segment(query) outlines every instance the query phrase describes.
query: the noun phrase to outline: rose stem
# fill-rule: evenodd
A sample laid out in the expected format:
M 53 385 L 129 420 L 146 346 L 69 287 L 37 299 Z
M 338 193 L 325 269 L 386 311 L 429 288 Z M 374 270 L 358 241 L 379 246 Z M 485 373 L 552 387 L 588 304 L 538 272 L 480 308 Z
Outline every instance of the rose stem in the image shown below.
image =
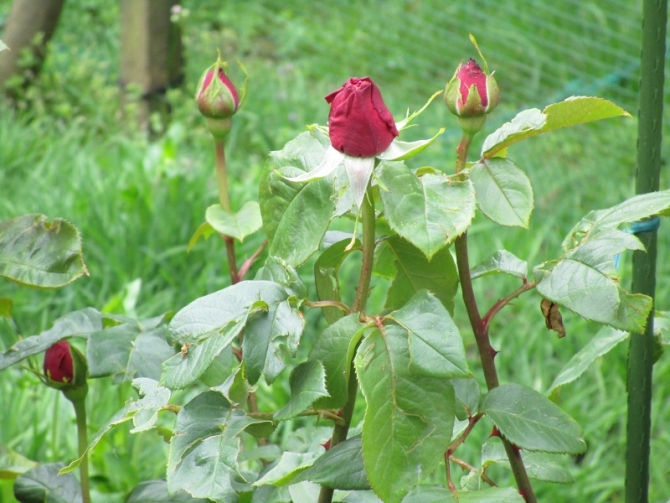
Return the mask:
M 231 209 L 226 166 L 224 139 L 215 139 L 216 172 L 220 205 L 225 211 L 230 213 Z M 223 238 L 225 242 L 231 284 L 236 284 L 239 280 L 236 262 L 234 242 L 232 237 L 223 235 Z
M 370 181 L 368 185 L 362 205 L 362 249 L 363 255 L 360 276 L 351 312 L 364 312 L 367 301 L 373 265 L 375 244 L 375 216 L 374 201 Z M 341 416 L 344 423 L 334 425 L 330 448 L 346 440 L 353 414 L 358 390 L 358 384 L 353 359 L 349 370 L 347 403 L 343 407 Z M 318 503 L 331 503 L 334 490 L 323 485 L 319 496 Z
M 81 458 L 81 462 L 79 466 L 80 470 L 80 481 L 82 492 L 82 497 L 83 503 L 91 503 L 89 477 L 88 468 L 88 456 L 86 451 L 88 444 L 85 398 L 79 398 L 72 401 L 75 411 L 78 442 L 78 453 Z
M 461 284 L 462 296 L 475 337 L 488 390 L 498 387 L 499 383 L 494 360 L 496 352 L 491 345 L 488 330 L 488 326 L 481 318 L 472 285 L 468 254 L 467 232 L 465 232 L 455 240 L 455 247 L 459 277 Z M 514 446 L 505 438 L 501 436 L 518 488 L 527 503 L 536 503 L 536 499 L 518 448 Z M 456 174 L 460 173 L 466 165 L 468 152 L 472 137 L 465 133 L 457 149 L 457 161 Z
M 220 204 L 223 209 L 230 213 L 231 209 L 226 166 L 224 139 L 215 139 L 215 150 L 216 170 L 219 198 Z M 236 263 L 234 241 L 232 237 L 224 235 L 230 278 L 233 285 L 237 283 L 241 280 Z M 258 406 L 256 394 L 250 391 L 247 398 L 247 404 L 251 413 L 258 413 Z M 265 439 L 259 438 L 258 441 L 259 445 L 265 445 Z

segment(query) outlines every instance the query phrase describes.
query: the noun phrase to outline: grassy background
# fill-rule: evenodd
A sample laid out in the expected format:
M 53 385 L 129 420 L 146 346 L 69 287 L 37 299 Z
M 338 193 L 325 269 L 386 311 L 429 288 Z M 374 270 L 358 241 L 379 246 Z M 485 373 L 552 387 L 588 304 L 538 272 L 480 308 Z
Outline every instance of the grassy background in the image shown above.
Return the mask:
M 486 125 L 489 132 L 526 106 L 542 106 L 570 94 L 596 94 L 613 99 L 635 113 L 640 2 L 558 2 L 553 8 L 538 0 L 461 2 L 345 0 L 335 3 L 260 0 L 252 2 L 183 2 L 191 14 L 182 21 L 187 60 L 186 87 L 168 93 L 174 116 L 165 136 L 152 143 L 121 112 L 118 90 L 118 5 L 100 0 L 69 0 L 42 76 L 17 113 L 0 103 L 0 220 L 32 211 L 69 219 L 81 230 L 90 276 L 56 292 L 30 291 L 2 282 L 0 295 L 14 298 L 14 320 L 0 319 L 0 349 L 13 344 L 18 336 L 37 334 L 64 313 L 87 306 L 146 317 L 181 308 L 191 300 L 228 284 L 222 244 L 213 238 L 186 253 L 188 239 L 204 217 L 205 208 L 216 201 L 212 145 L 191 100 L 199 74 L 221 49 L 225 59 L 242 59 L 251 76 L 248 100 L 236 117 L 228 148 L 234 207 L 257 197 L 257 185 L 268 151 L 277 149 L 311 123 L 325 123 L 328 108 L 322 97 L 353 75 L 369 75 L 378 83 L 395 117 L 420 107 L 431 93 L 444 86 L 461 59 L 476 55 L 466 36 L 474 32 L 502 86 L 503 103 Z M 479 216 L 470 231 L 472 264 L 503 247 L 534 264 L 557 256 L 563 236 L 587 211 L 612 205 L 633 194 L 636 120 L 624 118 L 538 138 L 512 148 L 509 155 L 528 172 L 535 190 L 535 209 L 529 230 L 499 229 Z M 536 482 L 540 501 L 621 502 L 624 482 L 626 348 L 621 346 L 594 365 L 584 378 L 562 390 L 562 406 L 583 425 L 589 449 L 584 458 L 568 462 L 577 482 L 567 487 Z M 568 358 L 587 343 L 599 327 L 564 312 L 568 336 L 560 341 L 546 331 L 539 309 L 539 297 L 531 293 L 503 311 L 493 325 L 492 334 L 502 382 L 519 382 L 544 392 Z M 0 402 L 7 413 L 0 414 L 0 443 L 42 462 L 75 458 L 71 406 L 25 371 L 13 368 L 0 373 Z M 121 427 L 98 445 L 91 458 L 98 501 L 119 501 L 139 481 L 164 475 L 165 445 L 153 435 L 130 435 Z M 668 454 L 670 438 L 664 426 L 669 419 L 670 366 L 666 355 L 655 367 L 651 501 L 664 501 L 670 493 Z M 449 128 L 437 144 L 420 157 L 420 162 L 452 171 L 458 129 L 439 100 L 429 108 L 408 136 L 425 137 L 442 125 Z M 93 382 L 90 405 L 92 431 L 108 419 L 132 393 L 127 385 L 112 388 L 107 380 Z M 663 226 L 659 238 L 658 309 L 668 309 L 670 264 L 664 259 L 670 240 Z M 512 282 L 480 279 L 476 285 L 484 308 L 515 287 Z M 491 431 L 483 424 L 458 454 L 475 465 L 478 461 L 477 443 Z M 260 401 L 268 408 L 285 400 L 285 388 L 261 388 Z M 475 372 L 478 364 L 462 307 L 455 316 L 465 335 Z M 247 240 L 237 254 L 248 257 L 261 241 L 261 236 Z M 12 501 L 10 481 L 0 481 L 0 501 Z M 622 266 L 623 282 L 629 284 L 630 268 L 628 256 Z M 6 16 L 8 5 L 0 5 L 0 21 Z M 667 169 L 660 186 L 669 187 Z M 495 475 L 504 484 L 505 472 Z M 232 65 L 234 79 L 242 77 Z

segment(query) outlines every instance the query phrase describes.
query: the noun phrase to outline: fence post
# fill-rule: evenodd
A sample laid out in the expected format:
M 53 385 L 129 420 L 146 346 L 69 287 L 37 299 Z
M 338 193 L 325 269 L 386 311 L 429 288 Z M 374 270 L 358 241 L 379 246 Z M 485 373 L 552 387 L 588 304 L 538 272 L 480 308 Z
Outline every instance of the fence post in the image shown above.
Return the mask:
M 644 0 L 638 128 L 638 146 L 636 176 L 636 194 L 642 194 L 659 190 L 664 94 L 664 77 L 667 12 L 667 0 Z M 648 501 L 653 355 L 654 351 L 653 314 L 652 308 L 644 334 L 630 334 L 627 389 L 628 393 L 627 442 L 625 491 L 627 503 L 644 503 Z M 633 292 L 645 294 L 654 298 L 656 278 L 657 230 L 637 234 L 648 252 L 635 251 L 633 257 Z

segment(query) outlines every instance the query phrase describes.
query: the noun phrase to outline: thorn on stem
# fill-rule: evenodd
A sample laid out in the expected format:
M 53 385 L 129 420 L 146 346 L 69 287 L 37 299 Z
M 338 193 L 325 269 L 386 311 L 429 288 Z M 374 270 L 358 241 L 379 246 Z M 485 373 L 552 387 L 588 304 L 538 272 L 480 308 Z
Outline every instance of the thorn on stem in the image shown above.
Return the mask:
M 493 348 L 491 346 L 490 351 L 492 359 L 496 359 L 495 358 L 499 352 Z

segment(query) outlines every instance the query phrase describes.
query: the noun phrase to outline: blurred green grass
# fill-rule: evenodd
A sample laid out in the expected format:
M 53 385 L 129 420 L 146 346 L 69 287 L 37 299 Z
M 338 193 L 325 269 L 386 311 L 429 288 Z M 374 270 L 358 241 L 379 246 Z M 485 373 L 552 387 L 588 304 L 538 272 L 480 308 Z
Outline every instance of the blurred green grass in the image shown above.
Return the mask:
M 431 93 L 443 87 L 460 60 L 475 55 L 466 34 L 474 32 L 502 87 L 504 104 L 491 117 L 486 131 L 491 131 L 525 106 L 542 106 L 569 90 L 576 94 L 596 92 L 635 111 L 636 78 L 605 85 L 602 80 L 628 66 L 639 28 L 629 22 L 638 1 L 616 10 L 620 2 L 580 2 L 581 16 L 541 11 L 543 2 L 480 2 L 444 4 L 438 1 L 344 1 L 334 5 L 296 0 L 243 2 L 183 2 L 191 14 L 182 21 L 188 66 L 185 89 L 169 91 L 174 116 L 165 136 L 153 143 L 122 114 L 118 92 L 118 5 L 100 0 L 73 0 L 68 2 L 39 84 L 27 94 L 27 106 L 15 113 L 0 103 L 0 220 L 32 211 L 65 218 L 81 229 L 90 276 L 55 292 L 26 290 L 2 282 L 0 294 L 14 299 L 15 321 L 0 320 L 0 347 L 10 346 L 18 335 L 38 334 L 59 316 L 85 306 L 121 308 L 127 284 L 141 278 L 141 291 L 129 314 L 143 317 L 178 309 L 195 298 L 228 284 L 222 244 L 213 237 L 186 253 L 188 239 L 204 217 L 205 208 L 216 201 L 211 142 L 191 99 L 200 71 L 213 61 L 218 47 L 231 62 L 239 56 L 251 74 L 248 100 L 236 118 L 227 149 L 234 207 L 257 197 L 257 186 L 268 151 L 278 149 L 312 122 L 325 123 L 328 108 L 322 97 L 353 75 L 369 75 L 378 83 L 395 117 L 421 107 Z M 508 154 L 529 173 L 535 192 L 535 209 L 529 230 L 499 229 L 479 215 L 470 233 L 472 264 L 503 247 L 534 264 L 557 256 L 563 236 L 587 211 L 612 205 L 633 194 L 636 119 L 621 119 L 585 126 L 514 146 Z M 623 345 L 595 364 L 585 377 L 562 390 L 562 406 L 583 425 L 589 449 L 583 460 L 569 463 L 577 483 L 566 487 L 536 482 L 540 501 L 622 502 L 625 444 L 625 387 L 626 349 Z M 538 297 L 531 292 L 500 313 L 492 327 L 493 344 L 502 351 L 497 360 L 502 382 L 519 382 L 544 391 L 564 364 L 599 328 L 564 312 L 568 337 L 558 340 L 544 328 Z M 26 372 L 10 369 L 0 373 L 1 405 L 14 413 L 0 415 L 0 442 L 40 462 L 76 458 L 71 407 Z M 91 459 L 100 501 L 117 501 L 140 480 L 162 475 L 165 446 L 158 437 L 130 434 L 121 427 L 98 446 Z M 666 356 L 655 366 L 651 501 L 662 501 L 670 492 L 666 455 L 670 440 L 663 426 L 670 417 L 667 400 L 670 367 Z M 451 171 L 458 134 L 455 122 L 437 99 L 408 134 L 412 138 L 425 137 L 446 124 L 448 132 L 418 162 Z M 89 403 L 92 433 L 120 407 L 131 392 L 127 384 L 114 389 L 106 379 L 94 382 Z M 670 264 L 662 258 L 670 242 L 663 225 L 659 237 L 658 309 L 668 309 Z M 507 280 L 480 280 L 475 284 L 483 309 L 515 287 Z M 457 454 L 476 466 L 479 455 L 476 446 L 491 431 L 481 424 Z M 263 387 L 259 392 L 261 406 L 285 401 L 286 389 Z M 457 307 L 456 318 L 465 335 L 474 370 L 479 368 L 463 310 Z M 237 249 L 240 257 L 251 255 L 263 238 L 255 235 Z M 0 501 L 12 501 L 10 483 L 0 481 Z M 605 49 L 596 67 L 590 59 L 595 47 Z M 623 282 L 630 282 L 629 256 L 622 265 Z M 527 12 L 544 12 L 540 23 L 531 24 Z M 503 472 L 496 475 L 502 483 L 512 479 Z M 232 64 L 233 77 L 241 79 L 241 72 Z M 667 169 L 660 186 L 669 187 Z M 0 19 L 6 16 L 7 4 L 1 5 Z M 529 36 L 530 24 L 541 31 Z M 70 419 L 59 425 L 53 417 Z M 353 276 L 356 266 L 344 267 Z

